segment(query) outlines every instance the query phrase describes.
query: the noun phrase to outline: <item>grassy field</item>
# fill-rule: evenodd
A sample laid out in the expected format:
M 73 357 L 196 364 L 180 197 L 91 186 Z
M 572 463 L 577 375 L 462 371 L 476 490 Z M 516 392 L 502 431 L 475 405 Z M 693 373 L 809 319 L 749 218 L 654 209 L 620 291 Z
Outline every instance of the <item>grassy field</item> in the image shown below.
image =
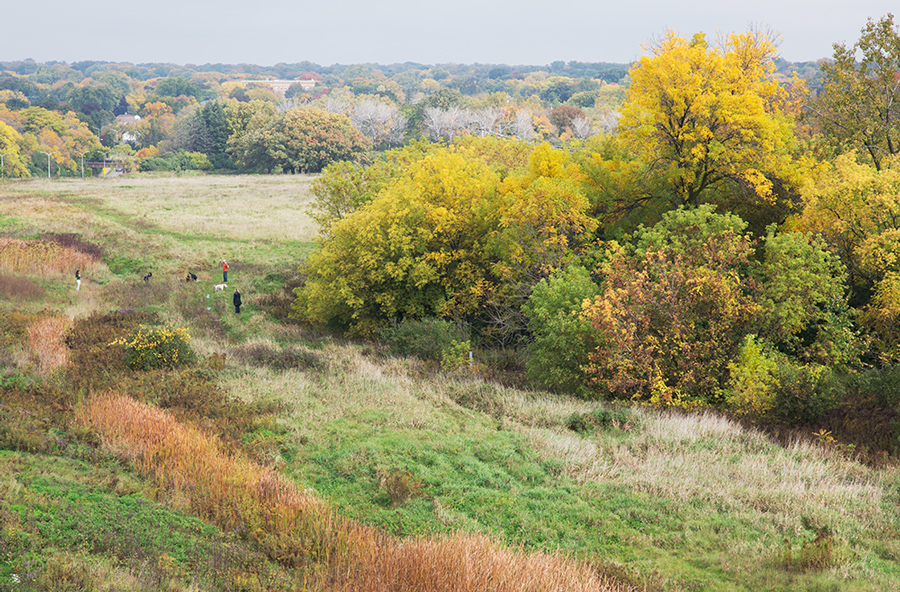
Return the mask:
M 356 343 L 285 319 L 301 261 L 314 247 L 315 229 L 305 214 L 309 176 L 133 176 L 114 179 L 6 181 L 0 185 L 0 313 L 2 317 L 0 390 L 0 590 L 525 590 L 900 590 L 900 472 L 894 464 L 866 466 L 833 441 L 780 444 L 714 413 L 684 414 L 599 404 L 505 386 L 466 369 L 446 373 L 415 359 L 397 358 L 377 343 Z M 185 327 L 198 360 L 175 370 L 129 371 L 113 343 L 139 324 Z M 231 292 L 213 292 L 222 258 L 230 261 L 229 286 L 241 288 L 246 307 L 236 316 L 230 304 Z M 73 264 L 83 271 L 82 289 L 76 293 Z M 189 270 L 202 281 L 183 282 Z

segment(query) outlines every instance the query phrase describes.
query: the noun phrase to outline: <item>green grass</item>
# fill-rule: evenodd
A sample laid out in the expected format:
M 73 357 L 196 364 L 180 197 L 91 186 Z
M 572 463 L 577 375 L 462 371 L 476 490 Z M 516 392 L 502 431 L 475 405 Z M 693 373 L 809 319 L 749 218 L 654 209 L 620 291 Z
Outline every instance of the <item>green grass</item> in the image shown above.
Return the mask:
M 352 342 L 284 320 L 300 261 L 313 247 L 314 231 L 304 216 L 306 177 L 133 176 L 111 179 L 0 183 L 2 233 L 16 238 L 69 231 L 105 249 L 106 263 L 75 294 L 73 286 L 40 281 L 47 294 L 40 300 L 0 300 L 5 332 L 0 415 L 6 449 L 27 446 L 36 453 L 0 453 L 0 509 L 7 518 L 2 543 L 18 554 L 0 554 L 0 590 L 24 557 L 47 572 L 90 578 L 94 586 L 119 576 L 126 590 L 148 589 L 148 579 L 138 581 L 139 565 L 171 589 L 187 589 L 187 565 L 206 571 L 205 589 L 240 589 L 237 583 L 252 576 L 276 589 L 286 573 L 264 562 L 236 563 L 220 577 L 192 548 L 214 557 L 227 544 L 243 544 L 242 557 L 257 557 L 237 534 L 223 533 L 179 511 L 177 498 L 154 501 L 149 488 L 108 457 L 83 462 L 41 440 L 67 432 L 65 407 L 90 385 L 119 386 L 213 432 L 315 492 L 346 515 L 399 536 L 466 531 L 489 533 L 513 546 L 571 553 L 647 590 L 900 590 L 900 472 L 894 464 L 874 468 L 854 461 L 837 448 L 796 442 L 785 446 L 713 414 L 664 414 L 643 407 L 619 408 L 501 386 L 475 374 L 440 372 L 415 360 L 389 356 L 385 346 Z M 129 309 L 152 315 L 157 323 L 187 327 L 200 360 L 196 368 L 175 373 L 123 374 L 120 366 L 93 364 L 75 355 L 83 379 L 62 373 L 42 380 L 30 375 L 13 313 L 37 313 L 48 308 L 81 320 L 95 310 L 105 313 Z M 212 292 L 222 257 L 233 263 L 228 283 L 240 286 L 246 306 L 234 315 L 230 292 Z M 48 414 L 25 403 L 42 392 Z M 152 267 L 155 279 L 145 286 L 138 275 Z M 194 270 L 202 281 L 185 285 L 185 272 Z M 16 410 L 29 408 L 27 421 L 16 424 Z M 36 589 L 54 589 L 46 580 L 35 580 Z M 95 336 L 99 349 L 107 332 Z
M 814 590 L 827 583 L 840 583 L 841 589 L 891 589 L 897 582 L 896 563 L 873 551 L 884 542 L 892 549 L 899 539 L 891 526 L 898 518 L 895 469 L 869 469 L 830 450 L 803 444 L 785 448 L 714 415 L 661 414 L 638 408 L 605 410 L 596 405 L 524 393 L 462 378 L 418 379 L 402 374 L 395 361 L 365 355 L 365 349 L 334 345 L 327 351 L 332 367 L 275 372 L 259 369 L 237 370 L 225 381 L 227 391 L 243 387 L 252 397 L 285 396 L 292 413 L 281 418 L 290 436 L 281 454 L 287 470 L 351 516 L 394 533 L 412 534 L 461 530 L 488 531 L 527 548 L 562 549 L 621 571 L 637 584 L 674 588 L 741 590 L 760 585 L 767 590 Z M 835 562 L 830 568 L 805 572 L 789 569 L 783 560 L 786 538 L 795 553 L 809 543 L 823 526 L 835 532 Z M 396 471 L 408 473 L 415 494 L 398 504 L 391 494 L 389 477 Z M 588 437 L 572 430 L 572 417 L 600 418 Z M 489 413 L 479 412 L 487 400 L 494 401 Z
M 136 585 L 166 589 L 186 589 L 193 580 L 205 589 L 215 589 L 239 574 L 275 584 L 289 576 L 241 540 L 239 533 L 225 533 L 183 513 L 146 498 L 139 481 L 113 464 L 97 466 L 76 460 L 50 456 L 0 451 L 0 472 L 8 476 L 0 486 L 0 509 L 5 525 L 0 536 L 0 588 L 6 589 L 14 574 L 25 588 L 66 590 L 77 579 L 90 590 L 116 584 L 115 579 L 126 574 Z M 117 568 L 108 572 L 84 572 L 83 563 L 107 564 Z M 64 562 L 60 555 L 74 554 L 84 558 L 81 562 Z

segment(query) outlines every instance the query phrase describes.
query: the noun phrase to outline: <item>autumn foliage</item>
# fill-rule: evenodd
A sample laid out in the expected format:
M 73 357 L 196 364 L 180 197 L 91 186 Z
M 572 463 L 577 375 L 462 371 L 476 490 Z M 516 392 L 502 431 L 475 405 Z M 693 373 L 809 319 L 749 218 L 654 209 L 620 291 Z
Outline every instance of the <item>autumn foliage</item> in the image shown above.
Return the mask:
M 706 403 L 719 403 L 729 378 L 730 364 L 737 358 L 746 335 L 756 334 L 807 362 L 837 337 L 822 328 L 808 343 L 797 343 L 797 334 L 822 324 L 828 307 L 840 299 L 843 292 L 842 268 L 817 244 L 798 234 L 786 239 L 772 235 L 761 245 L 743 232 L 747 224 L 733 215 L 717 215 L 709 205 L 693 210 L 678 209 L 667 214 L 656 226 L 640 230 L 631 246 L 613 245 L 602 268 L 602 292 L 583 311 L 601 337 L 601 344 L 591 356 L 590 372 L 600 388 L 621 395 L 668 404 L 692 399 Z M 761 262 L 755 259 L 759 246 L 765 255 Z M 814 359 L 818 362 L 833 363 L 837 360 Z

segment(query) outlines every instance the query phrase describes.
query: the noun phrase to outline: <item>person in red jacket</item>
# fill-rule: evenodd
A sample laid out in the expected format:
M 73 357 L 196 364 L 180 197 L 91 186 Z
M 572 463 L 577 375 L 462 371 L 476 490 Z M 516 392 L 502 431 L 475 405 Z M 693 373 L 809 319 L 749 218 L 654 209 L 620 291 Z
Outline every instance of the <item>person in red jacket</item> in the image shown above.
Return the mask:
M 222 265 L 223 275 L 223 283 L 227 283 L 228 280 L 227 275 L 228 277 L 228 272 L 229 266 L 226 260 L 222 260 L 223 267 Z

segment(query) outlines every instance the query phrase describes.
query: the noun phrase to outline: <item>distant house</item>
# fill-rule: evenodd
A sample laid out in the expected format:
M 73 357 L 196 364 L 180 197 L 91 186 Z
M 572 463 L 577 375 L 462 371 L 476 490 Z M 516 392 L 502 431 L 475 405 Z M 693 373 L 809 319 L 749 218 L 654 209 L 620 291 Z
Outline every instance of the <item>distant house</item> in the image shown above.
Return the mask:
M 116 116 L 116 123 L 126 125 L 136 125 L 141 119 L 141 117 L 137 115 L 133 115 L 126 113 L 121 115 Z M 122 132 L 120 140 L 121 142 L 130 143 L 135 142 L 138 138 L 137 134 L 126 130 Z

